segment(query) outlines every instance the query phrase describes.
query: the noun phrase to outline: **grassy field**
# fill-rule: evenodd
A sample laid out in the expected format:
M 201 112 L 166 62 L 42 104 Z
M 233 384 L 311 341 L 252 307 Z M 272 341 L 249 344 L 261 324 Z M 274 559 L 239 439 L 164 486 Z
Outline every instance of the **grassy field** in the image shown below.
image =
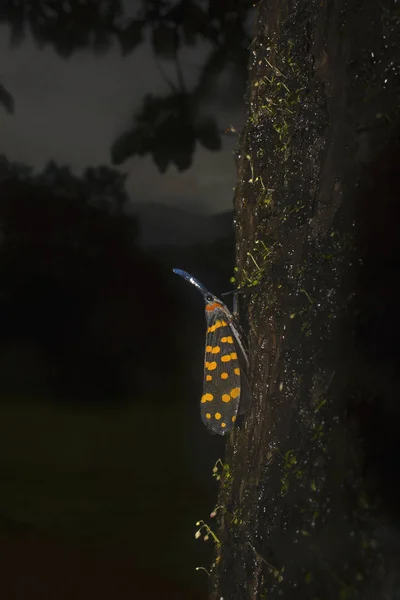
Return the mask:
M 154 410 L 149 401 L 148 408 L 127 408 L 116 410 L 71 410 L 44 404 L 1 402 L 0 407 L 0 527 L 3 540 L 43 538 L 66 544 L 77 542 L 88 546 L 118 543 L 130 548 L 135 556 L 135 566 L 161 574 L 168 574 L 187 580 L 200 576 L 193 569 L 200 562 L 210 560 L 206 545 L 194 541 L 195 521 L 206 516 L 211 509 L 216 494 L 211 476 L 212 458 L 206 460 L 209 476 L 192 462 L 197 452 L 196 439 L 189 435 L 187 424 L 188 415 L 177 407 Z M 198 431 L 203 433 L 199 422 Z

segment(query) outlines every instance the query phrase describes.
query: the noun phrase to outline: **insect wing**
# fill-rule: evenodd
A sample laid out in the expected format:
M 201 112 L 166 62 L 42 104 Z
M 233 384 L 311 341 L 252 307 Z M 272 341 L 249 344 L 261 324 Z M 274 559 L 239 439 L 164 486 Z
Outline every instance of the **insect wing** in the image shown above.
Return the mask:
M 231 327 L 233 334 L 237 351 L 239 363 L 241 381 L 240 404 L 238 411 L 239 416 L 245 414 L 249 409 L 252 403 L 253 398 L 249 382 L 246 373 L 248 372 L 249 364 L 248 358 L 241 339 L 239 333 L 233 323 L 231 323 Z
M 234 426 L 239 409 L 241 390 L 241 368 L 239 362 L 235 338 L 226 312 L 221 308 L 216 308 L 211 311 L 206 311 L 207 326 L 205 356 L 203 391 L 201 402 L 201 417 L 206 426 L 211 433 L 223 435 L 229 432 Z

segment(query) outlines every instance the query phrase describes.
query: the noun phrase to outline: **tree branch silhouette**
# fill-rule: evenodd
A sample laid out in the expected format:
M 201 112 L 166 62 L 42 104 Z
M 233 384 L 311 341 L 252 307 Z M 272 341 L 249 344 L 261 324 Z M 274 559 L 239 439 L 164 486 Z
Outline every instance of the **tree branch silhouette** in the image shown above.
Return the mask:
M 212 0 L 202 4 L 193 0 L 142 0 L 134 17 L 126 17 L 122 0 L 69 0 L 61 3 L 55 0 L 5 0 L 0 9 L 0 23 L 8 23 L 11 30 L 10 43 L 15 46 L 21 44 L 29 32 L 39 48 L 50 46 L 62 57 L 66 59 L 79 50 L 90 50 L 98 54 L 106 53 L 116 40 L 124 57 L 144 42 L 148 31 L 156 63 L 160 69 L 160 61 L 175 61 L 177 84 L 163 76 L 172 92 L 164 98 L 145 96 L 141 107 L 133 116 L 131 127 L 115 140 L 110 151 L 113 164 L 120 164 L 131 157 L 150 154 L 162 173 L 173 163 L 180 171 L 190 167 L 197 141 L 210 151 L 218 151 L 222 145 L 215 117 L 201 112 L 222 71 L 229 65 L 236 66 L 236 72 L 244 74 L 246 70 L 249 40 L 244 26 L 249 10 L 253 4 L 250 0 L 226 0 L 220 3 Z M 193 90 L 188 90 L 179 55 L 185 48 L 194 46 L 200 41 L 210 42 L 212 49 L 201 70 L 198 82 Z M 11 113 L 9 100 L 4 104 Z

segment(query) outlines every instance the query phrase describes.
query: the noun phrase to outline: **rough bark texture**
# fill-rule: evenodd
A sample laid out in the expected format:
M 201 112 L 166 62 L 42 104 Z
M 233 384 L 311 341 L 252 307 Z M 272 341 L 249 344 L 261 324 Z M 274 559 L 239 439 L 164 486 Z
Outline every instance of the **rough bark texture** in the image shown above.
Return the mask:
M 397 274 L 400 256 L 398 226 L 400 87 L 399 49 L 400 15 L 396 1 L 326 0 L 270 0 L 259 3 L 255 37 L 252 44 L 248 94 L 248 119 L 240 140 L 236 196 L 238 283 L 251 289 L 247 302 L 253 406 L 243 425 L 236 429 L 229 440 L 221 478 L 217 559 L 211 575 L 211 598 L 228 600 L 261 598 L 366 598 L 400 598 L 399 521 L 399 483 L 395 468 L 399 453 L 398 437 L 399 341 Z

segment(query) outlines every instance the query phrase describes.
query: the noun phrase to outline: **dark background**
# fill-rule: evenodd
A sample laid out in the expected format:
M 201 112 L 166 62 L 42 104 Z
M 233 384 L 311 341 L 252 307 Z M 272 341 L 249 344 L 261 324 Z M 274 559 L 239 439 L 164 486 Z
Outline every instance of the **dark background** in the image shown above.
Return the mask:
M 210 564 L 212 546 L 194 538 L 196 520 L 209 517 L 218 493 L 211 469 L 223 450 L 223 441 L 209 436 L 201 424 L 197 408 L 201 392 L 204 337 L 203 301 L 197 292 L 170 272 L 174 265 L 191 271 L 216 294 L 229 290 L 234 260 L 233 217 L 231 199 L 235 176 L 233 151 L 238 138 L 224 133 L 230 125 L 241 126 L 251 19 L 250 2 L 232 0 L 203 2 L 118 1 L 20 2 L 4 1 L 0 10 L 1 79 L 0 202 L 0 525 L 1 595 L 8 598 L 132 598 L 139 591 L 149 598 L 204 598 L 207 575 L 194 567 Z

